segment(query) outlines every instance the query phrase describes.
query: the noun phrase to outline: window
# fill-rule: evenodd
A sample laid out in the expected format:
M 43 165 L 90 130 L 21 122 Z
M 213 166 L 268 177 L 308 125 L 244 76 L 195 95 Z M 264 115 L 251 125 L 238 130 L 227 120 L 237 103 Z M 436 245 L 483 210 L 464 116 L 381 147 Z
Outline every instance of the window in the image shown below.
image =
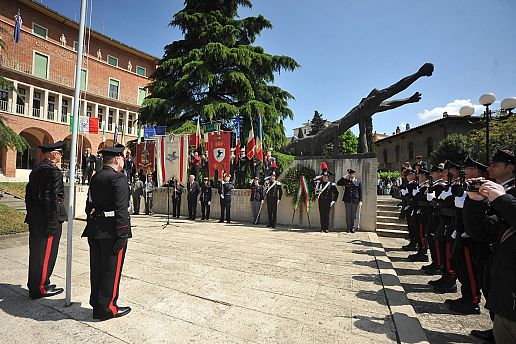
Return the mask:
M 87 89 L 87 83 L 88 75 L 87 70 L 83 69 L 81 69 L 80 89 L 82 91 L 86 91 Z
M 432 137 L 428 137 L 427 140 L 427 156 L 430 156 L 433 151 L 433 139 Z
M 62 99 L 61 118 L 61 122 L 66 123 L 68 122 L 68 100 L 64 99 Z
M 103 115 L 103 109 L 99 107 L 98 110 L 98 112 L 97 116 L 99 120 L 99 129 L 102 130 L 104 126 Z
M 33 74 L 38 77 L 45 79 L 47 79 L 48 75 L 48 56 L 42 54 L 37 52 L 34 52 L 34 63 Z
M 109 90 L 108 95 L 110 98 L 117 99 L 119 98 L 119 81 L 117 80 L 109 78 Z
M 34 92 L 33 97 L 33 101 L 32 108 L 33 106 L 32 112 L 32 116 L 35 117 L 40 117 L 41 107 L 41 93 L 39 92 Z
M 113 118 L 114 114 L 113 111 L 110 110 L 109 112 L 108 119 L 108 131 L 112 131 L 113 127 Z
M 8 108 L 9 92 L 5 86 L 1 86 L 0 84 L 0 111 L 7 111 Z
M 147 92 L 145 88 L 140 88 L 139 86 L 138 91 L 137 105 L 141 106 L 143 102 L 143 101 L 147 95 Z
M 92 105 L 87 105 L 86 109 L 86 113 L 87 117 L 91 117 L 92 115 Z
M 409 142 L 408 146 L 408 150 L 409 160 L 412 159 L 414 159 L 414 146 L 413 142 Z
M 18 114 L 22 114 L 22 116 L 25 112 L 25 105 L 26 91 L 24 88 L 20 88 L 20 86 L 18 89 L 16 101 L 16 113 Z
M 73 48 L 73 50 L 77 52 L 79 47 L 79 43 L 76 41 L 74 41 Z M 83 45 L 83 53 L 87 51 L 86 47 L 87 46 Z
M 118 67 L 118 58 L 114 57 L 110 55 L 109 54 L 107 60 L 108 64 L 113 66 Z
M 146 77 L 146 68 L 140 66 L 136 66 L 136 73 L 141 76 Z
M 34 22 L 32 26 L 33 34 L 34 34 L 44 39 L 48 38 L 47 37 L 48 30 L 44 27 L 35 23 Z
M 55 96 L 48 95 L 48 100 L 47 119 L 49 120 L 54 120 L 55 106 Z

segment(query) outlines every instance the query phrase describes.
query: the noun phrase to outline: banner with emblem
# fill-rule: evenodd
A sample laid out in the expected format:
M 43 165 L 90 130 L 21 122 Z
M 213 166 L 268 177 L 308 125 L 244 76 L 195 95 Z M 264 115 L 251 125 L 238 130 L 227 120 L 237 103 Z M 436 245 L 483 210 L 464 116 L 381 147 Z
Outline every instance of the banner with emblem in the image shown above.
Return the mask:
M 136 154 L 135 152 L 136 160 L 136 165 L 137 173 L 139 173 L 141 169 L 145 175 L 154 173 L 154 160 L 155 162 L 154 153 L 154 144 L 150 142 L 141 143 L 136 145 Z
M 222 179 L 222 174 L 224 170 L 229 173 L 230 169 L 230 154 L 231 132 L 227 131 L 222 131 L 218 132 L 213 132 L 208 134 L 208 153 L 209 175 L 214 178 L 215 176 L 215 171 L 218 171 L 218 180 Z
M 164 136 L 157 138 L 156 143 L 157 167 L 157 172 L 158 186 L 162 186 L 171 179 L 175 178 L 185 185 L 188 179 L 188 135 L 174 135 Z

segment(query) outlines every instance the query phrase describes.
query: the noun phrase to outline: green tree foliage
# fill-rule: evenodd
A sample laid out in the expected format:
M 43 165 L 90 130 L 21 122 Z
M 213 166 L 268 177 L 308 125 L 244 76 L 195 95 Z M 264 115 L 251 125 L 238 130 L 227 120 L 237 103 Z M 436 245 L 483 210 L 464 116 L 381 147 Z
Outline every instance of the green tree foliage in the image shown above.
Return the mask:
M 299 129 L 299 131 L 297 137 L 299 139 L 305 138 L 304 137 L 303 129 Z
M 262 16 L 242 18 L 238 17 L 238 6 L 252 8 L 251 0 L 185 0 L 185 8 L 174 15 L 170 25 L 179 28 L 184 35 L 184 39 L 176 41 L 166 46 L 164 55 L 151 77 L 152 82 L 148 86 L 151 95 L 146 98 L 140 111 L 142 122 L 175 126 L 200 115 L 201 121 L 218 120 L 225 121 L 223 128 L 228 128 L 232 125 L 229 120 L 238 114 L 242 116 L 242 133 L 249 132 L 251 117 L 257 129 L 257 113 L 263 116 L 264 140 L 268 147 L 278 148 L 287 143 L 282 119 L 293 118 L 293 113 L 288 107 L 288 101 L 294 97 L 285 90 L 273 85 L 275 74 L 285 70 L 292 71 L 299 66 L 295 60 L 287 56 L 276 56 L 265 53 L 262 47 L 252 45 L 262 30 L 272 28 L 271 23 Z
M 308 183 L 310 183 L 310 191 L 309 195 L 312 202 L 316 199 L 315 192 L 315 186 L 312 180 L 316 177 L 316 172 L 312 168 L 300 165 L 298 165 L 288 170 L 282 181 L 287 196 L 291 197 L 294 202 L 294 197 L 297 193 L 301 176 L 305 176 Z M 304 202 L 304 199 L 300 200 Z
M 4 117 L 0 116 L 0 146 L 3 146 L 20 151 L 26 150 L 29 146 L 26 140 L 22 137 L 15 133 L 10 127 L 5 124 L 6 120 Z M 15 91 L 13 84 L 9 80 L 5 79 L 1 74 L 0 76 L 0 86 L 9 90 Z M 4 47 L 4 42 L 0 39 L 0 48 Z M 0 28 L 0 34 L 6 33 L 5 29 Z
M 356 154 L 358 149 L 358 137 L 354 135 L 354 134 L 351 130 L 347 130 L 339 136 L 339 144 L 340 152 L 344 154 Z
M 504 121 L 490 121 L 490 154 L 492 155 L 495 149 L 504 149 L 514 151 L 516 150 L 516 116 L 513 115 Z M 486 162 L 486 129 L 484 128 L 472 132 L 469 136 L 469 138 L 473 146 L 473 151 L 472 155 L 479 161 Z
M 276 151 L 273 155 L 276 159 L 277 168 L 280 173 L 286 170 L 287 168 L 294 159 L 294 156 L 282 153 Z
M 459 164 L 465 159 L 467 155 L 472 154 L 474 148 L 472 143 L 468 136 L 463 135 L 459 134 L 451 134 L 441 141 L 439 145 L 430 156 L 430 160 L 432 164 L 437 164 L 449 160 L 455 163 Z
M 317 111 L 315 111 L 313 117 L 311 121 L 311 131 L 310 129 L 309 135 L 315 135 L 325 128 L 325 121 L 322 116 L 322 114 Z

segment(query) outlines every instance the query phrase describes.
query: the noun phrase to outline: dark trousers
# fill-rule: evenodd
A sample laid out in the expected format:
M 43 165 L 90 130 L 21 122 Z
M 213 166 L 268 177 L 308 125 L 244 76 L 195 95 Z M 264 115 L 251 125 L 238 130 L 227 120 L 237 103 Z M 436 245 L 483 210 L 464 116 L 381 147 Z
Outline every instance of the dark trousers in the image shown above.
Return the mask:
M 180 216 L 181 201 L 181 197 L 177 197 L 179 198 L 174 198 L 172 199 L 173 211 L 173 217 L 179 218 Z
M 211 205 L 208 204 L 208 201 L 201 201 L 201 218 L 204 219 L 209 220 L 210 215 L 210 211 Z
M 50 283 L 50 275 L 51 277 L 55 265 L 58 252 L 59 244 L 62 232 L 62 223 L 59 223 L 58 228 L 53 236 L 44 235 L 44 236 L 34 234 L 35 230 L 33 228 L 29 228 L 30 232 L 29 237 L 29 269 L 27 286 L 29 290 L 29 295 L 34 296 L 45 295 Z M 31 227 L 34 225 L 28 225 Z
M 462 298 L 473 304 L 480 304 L 482 278 L 480 265 L 479 264 L 478 253 L 475 246 L 475 242 L 470 238 L 457 238 L 457 244 L 454 253 L 454 261 L 458 278 L 461 283 L 461 290 Z
M 147 214 L 147 215 L 153 212 L 153 193 L 146 193 L 145 198 L 145 214 Z
M 136 194 L 133 194 L 133 208 L 134 214 L 139 214 L 140 208 L 141 194 L 137 193 L 139 194 L 134 193 Z
M 227 200 L 226 198 L 221 198 L 220 201 L 221 210 L 220 221 L 224 221 L 224 215 L 226 221 L 229 222 L 231 221 L 230 213 L 231 207 L 231 200 Z
M 243 188 L 245 185 L 245 171 L 236 170 L 236 175 L 235 184 L 237 188 Z
M 444 263 L 444 258 L 442 254 L 442 245 L 439 240 L 437 240 L 436 234 L 438 231 L 440 224 L 440 217 L 435 213 L 431 215 L 430 214 L 429 223 L 427 237 L 427 241 L 430 251 L 432 263 L 439 268 L 443 267 Z
M 405 213 L 408 228 L 409 234 L 409 239 L 411 244 L 416 244 L 417 240 L 417 235 L 419 224 L 417 220 L 417 217 L 413 208 L 408 208 Z
M 187 196 L 188 204 L 189 219 L 194 219 L 196 218 L 197 200 L 197 196 L 194 194 L 190 194 Z
M 88 238 L 88 242 L 90 249 L 90 281 L 91 285 L 90 304 L 93 308 L 94 314 L 101 315 L 116 314 L 118 310 L 117 301 L 119 294 L 119 284 L 127 246 L 123 247 L 116 255 L 113 251 L 113 247 L 116 239 L 109 239 L 101 240 Z
M 82 177 L 82 184 L 85 185 L 85 181 L 87 180 L 89 186 L 91 178 L 92 177 L 93 171 L 91 168 L 87 167 L 83 170 Z
M 324 201 L 319 200 L 319 208 L 320 216 L 321 230 L 329 230 L 329 224 L 330 206 L 329 202 L 322 200 Z
M 429 218 L 427 214 L 423 212 L 420 213 L 416 215 L 417 232 L 418 252 L 422 254 L 427 254 L 428 247 L 426 237 L 427 239 L 427 232 L 428 220 Z
M 275 228 L 277 220 L 277 199 L 270 198 L 272 199 L 267 199 L 267 203 L 268 221 L 268 226 Z

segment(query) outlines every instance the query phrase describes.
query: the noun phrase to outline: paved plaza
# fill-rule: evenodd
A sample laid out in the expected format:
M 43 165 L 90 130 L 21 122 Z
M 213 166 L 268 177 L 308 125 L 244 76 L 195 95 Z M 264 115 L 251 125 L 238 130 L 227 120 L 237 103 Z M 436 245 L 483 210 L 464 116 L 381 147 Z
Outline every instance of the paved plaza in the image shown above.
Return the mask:
M 388 295 L 396 286 L 391 284 L 386 292 L 383 286 L 381 271 L 385 256 L 375 234 L 322 233 L 282 228 L 274 230 L 237 224 L 225 224 L 174 220 L 163 229 L 166 218 L 162 216 L 133 217 L 133 238 L 129 244 L 122 277 L 119 304 L 133 307 L 132 313 L 122 318 L 101 322 L 93 320 L 88 302 L 89 288 L 89 261 L 87 240 L 79 237 L 86 223 L 76 220 L 74 231 L 72 307 L 64 307 L 64 294 L 51 298 L 32 301 L 27 297 L 26 282 L 28 249 L 26 234 L 0 238 L 0 337 L 4 343 L 25 343 L 30 342 L 55 343 L 317 343 L 392 343 L 404 336 L 416 338 L 422 333 L 418 323 L 404 318 L 408 315 L 390 311 Z M 51 282 L 64 287 L 65 269 L 66 235 L 62 236 L 57 265 Z

